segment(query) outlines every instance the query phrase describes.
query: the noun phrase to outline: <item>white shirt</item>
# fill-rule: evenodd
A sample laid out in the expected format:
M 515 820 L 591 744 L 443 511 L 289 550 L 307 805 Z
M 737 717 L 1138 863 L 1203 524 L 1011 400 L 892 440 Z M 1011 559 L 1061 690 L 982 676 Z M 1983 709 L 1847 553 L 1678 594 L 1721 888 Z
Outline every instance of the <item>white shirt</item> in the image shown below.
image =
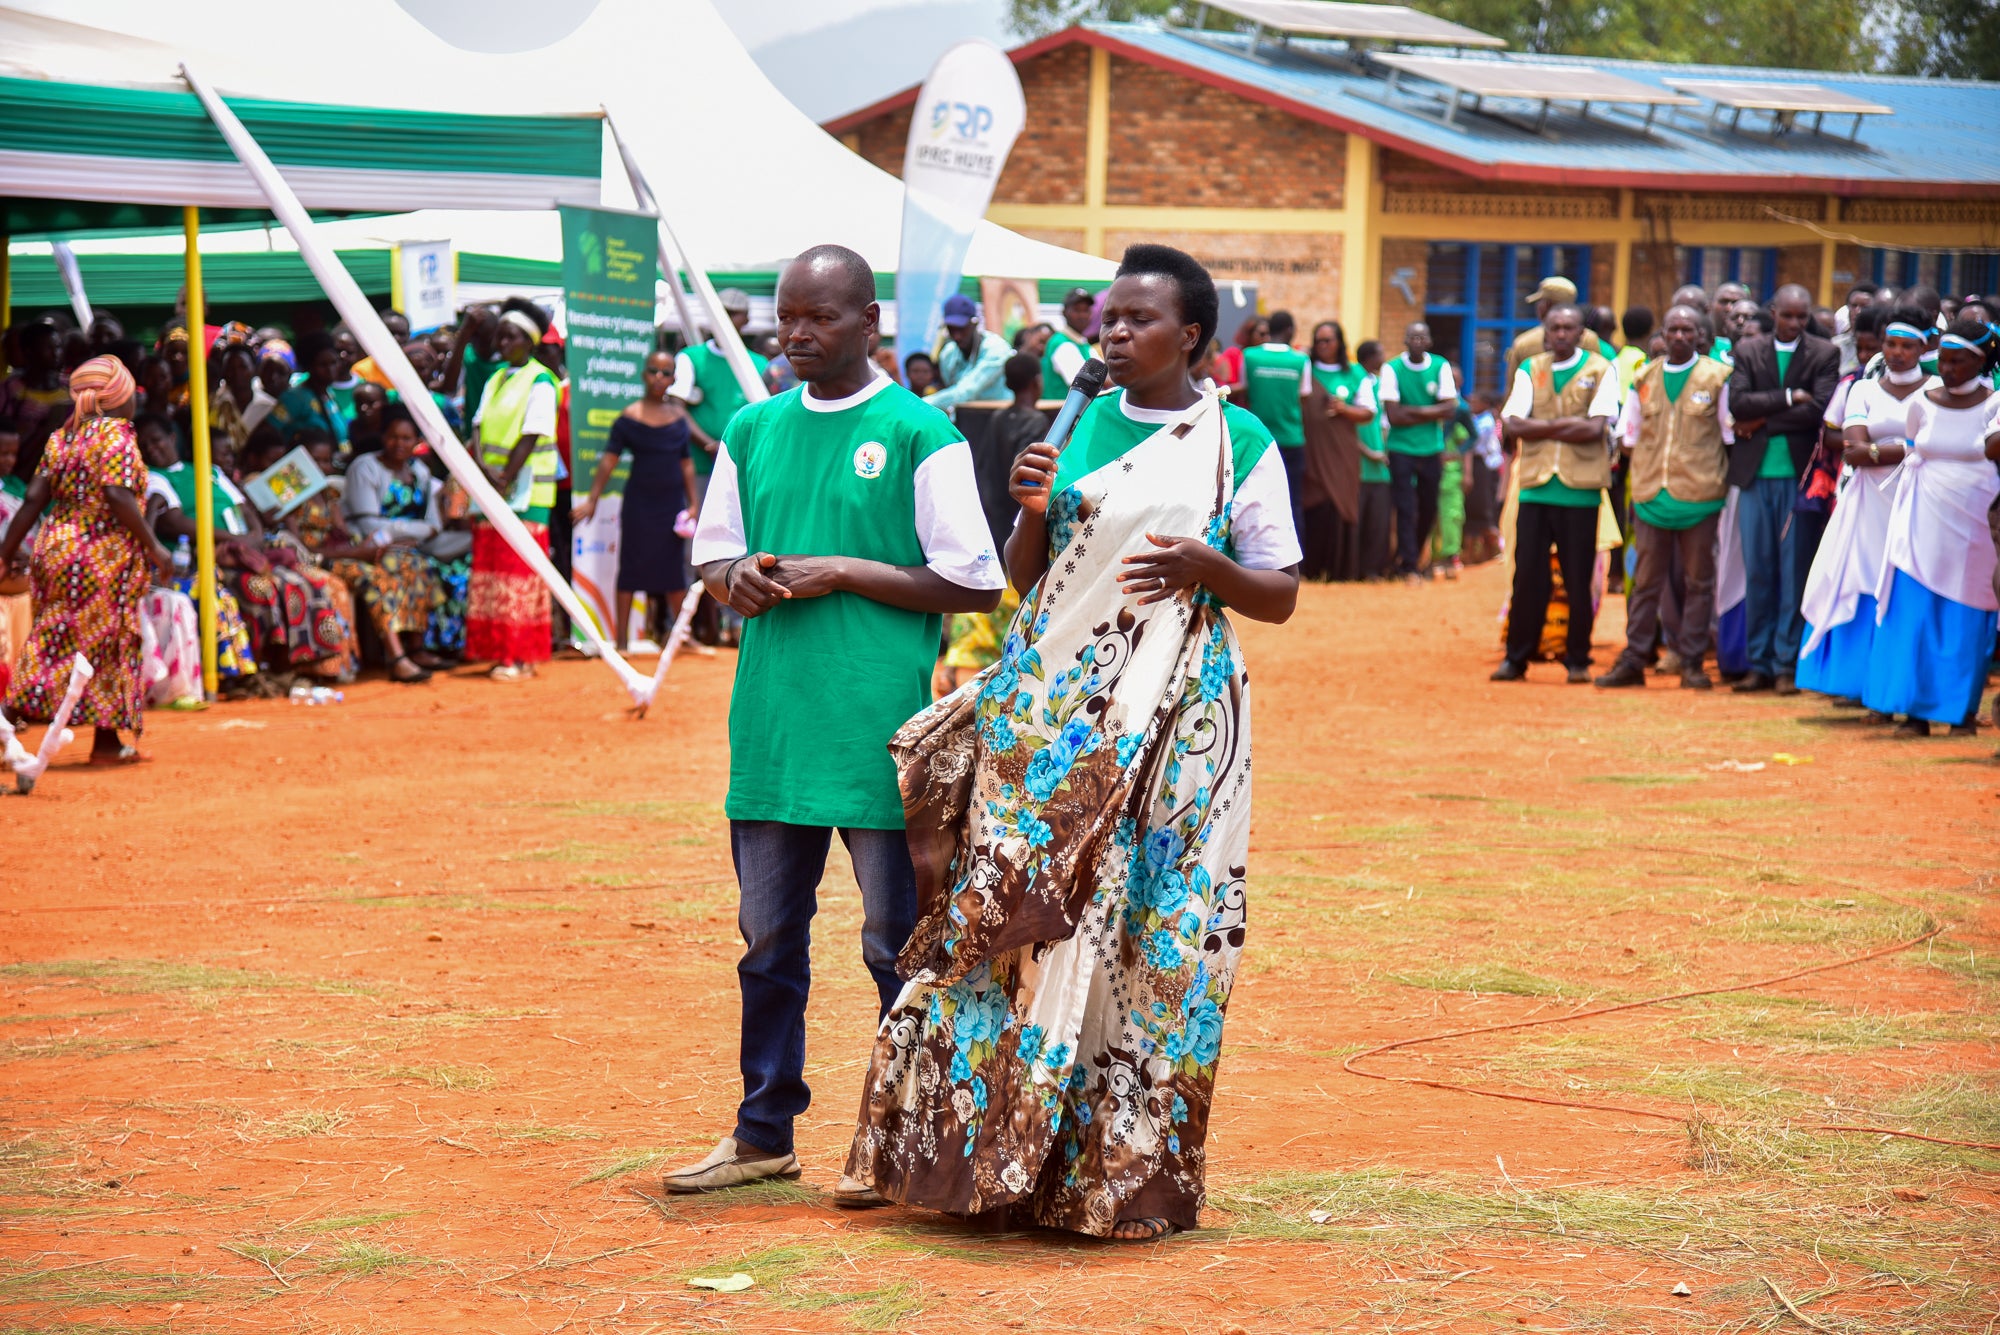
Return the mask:
M 1644 415 L 1641 409 L 1635 381 L 1635 392 L 1627 397 L 1616 430 L 1616 438 L 1627 448 L 1636 446 L 1640 438 Z M 1728 388 L 1726 380 L 1718 394 L 1717 415 L 1721 423 L 1722 438 L 1725 443 L 1734 443 L 1733 421 L 1728 408 Z M 1662 368 L 1666 371 L 1676 373 L 1691 370 L 1699 359 L 1700 355 L 1678 364 L 1668 363 Z M 1510 394 L 1509 409 L 1510 414 L 1514 398 Z M 1528 415 L 1524 412 L 1510 415 L 1523 416 Z M 1597 406 L 1595 398 L 1591 407 Z M 1532 392 L 1529 401 L 1532 406 Z
M 1277 446 L 1268 447 L 1245 477 L 1236 478 L 1231 513 L 1230 538 L 1236 562 L 1246 569 L 1281 570 L 1302 563 L 1302 552 L 1292 517 L 1289 485 Z M 1179 422 L 1189 410 L 1145 409 L 1129 405 L 1121 393 L 1117 406 L 1128 420 L 1158 427 Z
M 1502 419 L 1531 417 L 1534 404 L 1534 388 L 1528 371 L 1525 366 L 1516 370 L 1509 395 L 1500 413 Z M 1584 415 L 1588 417 L 1617 418 L 1619 414 L 1621 389 L 1614 367 L 1611 372 L 1601 377 Z M 1576 366 L 1586 354 L 1581 347 L 1571 357 L 1551 366 L 1552 371 L 1568 370 Z M 1393 383 L 1393 377 L 1385 376 L 1385 399 L 1388 385 Z
M 530 389 L 520 430 L 522 436 L 534 435 L 553 442 L 556 433 L 558 397 L 555 384 L 550 379 L 539 379 Z M 483 388 L 480 402 L 472 420 L 474 428 L 479 425 L 496 390 L 513 368 L 503 367 L 488 378 Z
M 996 553 L 978 494 L 969 444 L 962 440 L 938 450 L 918 464 L 913 474 L 916 530 L 927 568 L 962 588 L 989 590 L 1005 588 L 1007 576 Z M 691 560 L 696 566 L 746 555 L 749 549 L 743 521 L 738 473 L 726 439 L 720 442 L 691 550 Z M 808 387 L 800 391 L 800 402 L 809 412 L 834 413 L 858 406 L 894 383 L 878 369 L 870 382 L 854 394 L 835 400 L 816 398 Z
M 1071 343 L 1065 342 L 1056 347 L 1051 356 L 1051 365 L 1057 377 L 1066 385 L 1072 383 L 1077 373 L 1087 360 L 1088 352 Z M 1074 330 L 1066 331 L 1074 335 Z
M 1380 403 L 1400 402 L 1400 391 L 1397 376 L 1392 372 L 1392 364 L 1386 365 L 1378 378 L 1380 383 L 1378 393 Z M 1436 402 L 1449 402 L 1458 396 L 1455 380 L 1449 363 L 1442 363 L 1439 368 Z M 1406 353 L 1396 359 L 1414 371 L 1421 372 L 1428 368 L 1432 360 L 1432 354 L 1427 353 L 1423 362 L 1413 362 Z

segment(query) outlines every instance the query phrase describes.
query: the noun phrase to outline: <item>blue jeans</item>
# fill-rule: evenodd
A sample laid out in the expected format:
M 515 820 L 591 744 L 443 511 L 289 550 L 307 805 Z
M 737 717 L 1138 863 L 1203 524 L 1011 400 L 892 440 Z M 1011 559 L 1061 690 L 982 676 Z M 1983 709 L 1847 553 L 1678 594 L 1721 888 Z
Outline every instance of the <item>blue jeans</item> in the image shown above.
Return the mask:
M 1758 478 L 1740 489 L 1738 528 L 1746 577 L 1745 607 L 1750 671 L 1773 677 L 1794 672 L 1803 634 L 1801 607 L 1803 587 L 1811 563 L 1804 530 L 1793 510 L 1798 488 L 1792 478 Z
M 745 1090 L 734 1135 L 741 1143 L 773 1155 L 793 1152 L 793 1120 L 809 1107 L 810 1091 L 804 1079 L 806 1011 L 810 984 L 810 935 L 833 829 L 768 821 L 731 821 L 731 847 L 740 887 L 739 930 L 747 947 L 738 967 L 742 1003 L 741 1064 Z M 851 857 L 863 904 L 862 955 L 879 991 L 880 1015 L 885 1015 L 902 987 L 894 962 L 916 923 L 915 875 L 903 830 L 845 829 L 838 831 Z

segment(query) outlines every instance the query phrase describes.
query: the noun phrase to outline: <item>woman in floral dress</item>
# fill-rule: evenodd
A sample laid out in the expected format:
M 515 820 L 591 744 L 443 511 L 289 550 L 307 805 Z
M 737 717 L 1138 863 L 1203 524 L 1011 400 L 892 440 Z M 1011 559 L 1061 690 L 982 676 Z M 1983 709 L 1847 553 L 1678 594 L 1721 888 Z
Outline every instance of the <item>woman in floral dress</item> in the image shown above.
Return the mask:
M 441 594 L 430 561 L 415 545 L 436 533 L 435 525 L 424 519 L 428 479 L 409 476 L 418 435 L 413 421 L 405 411 L 388 425 L 380 451 L 359 455 L 350 467 L 341 497 L 326 489 L 305 501 L 287 521 L 300 540 L 349 590 L 374 627 L 389 659 L 392 679 L 406 683 L 426 682 L 436 661 L 420 657 L 422 638 Z M 415 520 L 399 517 L 411 504 L 415 506 Z
M 117 359 L 103 355 L 83 362 L 69 377 L 73 414 L 49 439 L 36 475 L 0 544 L 0 571 L 11 568 L 29 527 L 42 518 L 31 569 L 34 623 L 21 654 L 7 700 L 8 711 L 20 720 L 50 722 L 66 692 L 79 654 L 95 672 L 69 719 L 96 727 L 91 763 L 127 763 L 144 758 L 118 740 L 120 729 L 137 735 L 143 730 L 139 604 L 149 584 L 149 565 L 168 570 L 172 557 L 148 529 L 140 504 L 147 478 L 130 419 L 137 388 L 131 375 Z
M 1224 609 L 1274 623 L 1295 607 L 1299 554 L 1282 462 L 1258 419 L 1195 387 L 1188 370 L 1213 337 L 1218 301 L 1210 275 L 1183 252 L 1152 245 L 1129 248 L 1103 308 L 1103 353 L 1117 391 L 1094 401 L 1063 451 L 1034 444 L 1014 464 L 1011 492 L 1024 508 L 1006 552 L 1013 583 L 1027 591 L 994 665 L 906 725 L 893 741 L 919 883 L 920 921 L 899 963 L 908 984 L 878 1031 L 852 1152 L 836 1199 L 859 1205 L 881 1198 L 968 1215 L 1008 1206 L 1038 1225 L 1140 1241 L 1194 1226 L 1204 1197 L 1205 1143 L 1226 1006 L 1245 935 L 1250 758 L 1249 695 L 1242 655 Z

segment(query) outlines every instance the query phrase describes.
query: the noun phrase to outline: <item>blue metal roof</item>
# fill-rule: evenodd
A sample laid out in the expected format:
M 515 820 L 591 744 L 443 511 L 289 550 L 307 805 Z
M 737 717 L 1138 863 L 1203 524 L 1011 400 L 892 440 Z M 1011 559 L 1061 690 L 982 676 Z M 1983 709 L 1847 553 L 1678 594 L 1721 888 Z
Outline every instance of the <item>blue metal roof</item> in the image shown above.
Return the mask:
M 1294 113 L 1336 124 L 1476 176 L 1557 184 L 1609 184 L 1687 189 L 1781 189 L 1858 194 L 1939 195 L 2000 192 L 2000 83 L 1542 55 L 1465 55 L 1467 61 L 1490 59 L 1604 70 L 1666 91 L 1665 79 L 1721 78 L 1776 83 L 1808 83 L 1890 106 L 1895 114 L 1865 117 L 1856 142 L 1846 138 L 1852 118 L 1829 116 L 1825 134 L 1803 129 L 1775 138 L 1763 132 L 1763 113 L 1745 113 L 1743 133 L 1707 126 L 1708 104 L 1659 117 L 1648 132 L 1632 117 L 1559 105 L 1543 131 L 1464 109 L 1448 125 L 1407 91 L 1391 92 L 1384 78 L 1356 69 L 1343 43 L 1299 37 L 1281 46 L 1268 34 L 1254 52 L 1248 34 L 1191 31 L 1146 24 L 1105 22 L 1082 25 L 1110 48 L 1290 106 Z

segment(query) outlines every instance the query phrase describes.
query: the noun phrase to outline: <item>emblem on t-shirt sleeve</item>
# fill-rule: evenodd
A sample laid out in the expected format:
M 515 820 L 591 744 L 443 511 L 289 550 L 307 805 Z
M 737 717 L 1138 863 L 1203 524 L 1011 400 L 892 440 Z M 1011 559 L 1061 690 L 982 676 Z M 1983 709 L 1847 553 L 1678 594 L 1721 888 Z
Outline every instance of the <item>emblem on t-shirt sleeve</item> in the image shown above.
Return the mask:
M 854 470 L 857 476 L 866 479 L 872 479 L 881 475 L 886 464 L 887 450 L 883 444 L 871 441 L 863 444 L 857 448 L 853 458 Z

